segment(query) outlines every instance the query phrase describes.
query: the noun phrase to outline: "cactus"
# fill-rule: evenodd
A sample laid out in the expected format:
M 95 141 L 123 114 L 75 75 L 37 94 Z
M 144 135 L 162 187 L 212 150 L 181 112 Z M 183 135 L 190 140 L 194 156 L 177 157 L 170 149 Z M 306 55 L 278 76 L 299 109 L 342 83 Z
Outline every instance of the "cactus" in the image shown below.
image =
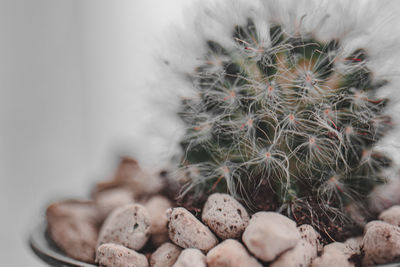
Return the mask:
M 384 153 L 376 149 L 376 145 L 392 127 L 392 119 L 385 111 L 389 99 L 377 96 L 378 90 L 388 84 L 386 80 L 376 78 L 368 66 L 369 54 L 363 47 L 354 48 L 350 51 L 345 51 L 340 38 L 320 40 L 313 31 L 306 32 L 302 30 L 288 31 L 283 24 L 275 22 L 263 25 L 250 16 L 238 24 L 232 25 L 229 35 L 233 45 L 226 45 L 218 40 L 208 39 L 203 42 L 207 48 L 195 69 L 187 74 L 196 93 L 183 99 L 179 115 L 187 128 L 181 144 L 183 152 L 181 167 L 188 179 L 181 191 L 181 197 L 189 196 L 200 201 L 213 192 L 227 192 L 245 204 L 251 211 L 266 210 L 275 210 L 285 214 L 299 223 L 309 223 L 318 228 L 326 238 L 339 239 L 344 228 L 354 226 L 354 222 L 345 210 L 352 205 L 361 208 L 365 207 L 367 196 L 375 186 L 385 181 L 384 170 L 391 166 L 391 159 Z

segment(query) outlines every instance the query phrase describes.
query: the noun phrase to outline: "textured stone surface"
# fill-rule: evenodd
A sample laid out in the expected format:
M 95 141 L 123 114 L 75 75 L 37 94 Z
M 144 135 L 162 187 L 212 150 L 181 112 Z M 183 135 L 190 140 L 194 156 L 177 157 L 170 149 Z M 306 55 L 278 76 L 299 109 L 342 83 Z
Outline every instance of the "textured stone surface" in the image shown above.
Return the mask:
M 363 239 L 362 246 L 362 254 L 364 254 L 363 260 L 363 264 L 367 266 L 371 265 L 388 263 L 400 260 L 400 228 L 387 223 L 381 222 L 383 223 L 375 223 L 369 226 L 366 231 Z
M 249 223 L 242 236 L 243 241 L 251 253 L 252 253 L 258 258 L 267 262 L 274 260 L 280 254 L 294 247 L 300 240 L 300 232 L 296 227 L 296 223 L 288 218 L 278 213 L 272 212 L 258 212 L 253 215 Z
M 172 267 L 181 253 L 181 248 L 169 242 L 168 242 L 166 243 L 165 243 L 159 247 L 157 249 L 151 256 L 150 261 L 150 267 Z
M 345 244 L 337 242 L 334 242 L 324 247 L 321 257 L 314 259 L 311 266 L 314 267 L 354 267 L 354 263 L 350 262 L 349 259 L 351 256 L 351 251 Z
M 299 227 L 298 228 L 301 234 L 301 240 L 297 243 L 295 247 L 285 252 L 278 257 L 270 266 L 273 267 L 285 267 L 290 266 L 295 267 L 310 266 L 313 259 L 317 257 L 317 252 L 323 248 L 319 241 L 320 235 L 316 232 L 312 226 L 304 224 Z
M 375 221 L 371 221 L 364 226 L 364 236 L 365 234 L 368 230 L 371 227 L 375 225 L 385 225 L 386 223 L 382 221 L 374 220 Z
M 354 253 L 352 254 L 360 254 L 361 250 L 362 240 L 363 242 L 363 236 L 359 236 L 355 237 L 349 238 L 343 243 Z
M 189 249 L 184 249 L 179 256 L 176 262 L 173 266 L 174 267 L 206 267 L 206 257 L 200 250 L 192 248 L 187 248 Z
M 206 257 L 207 267 L 218 267 L 222 266 L 231 267 L 263 267 L 257 260 L 257 259 L 250 255 L 242 244 L 236 240 L 232 239 L 227 239 L 209 251 Z
M 211 230 L 218 235 L 221 239 L 234 238 L 240 238 L 249 221 L 249 216 L 245 208 L 241 204 L 228 194 L 215 193 L 209 196 L 203 208 L 202 215 L 202 220 L 205 224 L 209 226 Z
M 96 261 L 100 266 L 111 267 L 149 267 L 147 259 L 144 255 L 120 245 L 114 244 L 103 244 L 97 249 L 96 256 Z
M 379 219 L 392 225 L 396 226 L 400 226 L 400 206 L 398 205 L 394 206 L 392 206 L 392 207 L 384 211 L 379 215 Z
M 200 222 L 197 218 L 184 208 L 179 207 L 167 210 L 169 237 L 173 242 L 181 247 L 186 248 L 196 248 L 204 252 L 206 252 L 216 245 L 218 241 L 214 234 L 210 230 L 209 228 Z
M 136 204 L 131 204 L 119 208 L 113 211 L 104 222 L 99 234 L 98 245 L 99 246 L 106 243 L 111 243 L 120 244 L 128 248 L 135 250 L 141 249 L 147 241 L 150 235 L 150 228 L 151 224 L 148 212 L 142 205 Z
M 87 262 L 93 263 L 95 258 L 96 245 L 98 234 L 98 225 L 100 222 L 99 216 L 94 204 L 89 201 L 81 201 L 69 200 L 53 203 L 47 208 L 46 215 L 48 227 L 48 231 L 52 239 L 65 254 L 75 259 Z

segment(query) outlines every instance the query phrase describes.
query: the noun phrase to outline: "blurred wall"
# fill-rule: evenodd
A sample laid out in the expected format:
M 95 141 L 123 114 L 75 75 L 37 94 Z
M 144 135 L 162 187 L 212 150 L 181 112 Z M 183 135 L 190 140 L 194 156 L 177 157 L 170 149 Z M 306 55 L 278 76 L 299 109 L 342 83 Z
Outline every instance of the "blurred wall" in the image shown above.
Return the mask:
M 146 1 L 120 0 L 111 1 L 91 0 L 84 1 L 70 0 L 0 0 L 0 153 L 0 207 L 2 211 L 0 222 L 0 252 L 2 266 L 45 266 L 30 253 L 26 244 L 27 232 L 42 216 L 46 203 L 50 200 L 64 197 L 85 196 L 94 180 L 107 176 L 112 168 L 119 147 L 139 157 L 146 154 L 146 144 L 134 141 L 129 145 L 130 138 L 141 138 L 136 131 L 142 121 L 134 118 L 144 117 L 149 104 L 143 101 L 143 95 L 148 94 L 145 81 L 150 75 L 153 38 L 161 33 L 169 21 L 180 16 L 182 1 L 150 0 Z

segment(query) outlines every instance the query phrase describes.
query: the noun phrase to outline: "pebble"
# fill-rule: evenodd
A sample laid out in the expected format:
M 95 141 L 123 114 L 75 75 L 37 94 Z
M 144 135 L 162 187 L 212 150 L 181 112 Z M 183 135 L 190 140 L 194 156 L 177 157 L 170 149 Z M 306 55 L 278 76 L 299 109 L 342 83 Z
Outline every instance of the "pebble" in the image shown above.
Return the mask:
M 52 203 L 48 208 L 46 212 L 50 219 L 63 218 L 67 217 L 68 218 L 74 218 L 87 221 L 95 225 L 101 224 L 101 217 L 97 208 L 93 201 L 76 200 L 72 199 L 70 200 L 66 200 Z
M 249 223 L 242 236 L 243 241 L 251 253 L 263 261 L 268 262 L 273 260 L 282 253 L 296 246 L 296 245 L 300 240 L 301 236 L 299 231 L 296 227 L 296 223 L 288 218 L 276 212 L 258 212 L 253 215 Z
M 250 255 L 242 244 L 236 240 L 232 239 L 227 239 L 209 251 L 206 257 L 207 265 L 209 267 L 218 267 L 222 266 L 229 267 L 263 267 L 257 260 L 257 259 Z
M 138 198 L 151 195 L 156 194 L 160 192 L 164 185 L 163 181 L 160 176 L 158 172 L 152 173 L 154 172 L 149 172 L 144 170 L 140 170 L 129 180 L 124 183 L 124 186 L 132 191 Z
M 112 189 L 119 188 L 123 188 L 130 191 L 134 194 L 135 198 L 140 198 L 146 196 L 152 195 L 157 193 L 163 188 L 164 184 L 158 172 L 151 172 L 141 169 L 136 160 L 128 157 L 123 157 L 115 173 L 113 178 L 110 180 L 97 183 L 92 193 L 92 197 L 95 198 L 100 192 Z
M 336 266 L 345 267 L 355 267 L 354 263 L 350 262 L 349 259 L 351 256 L 351 251 L 348 246 L 347 247 L 344 243 L 334 242 L 324 247 L 321 257 L 314 259 L 311 266 L 314 267 L 338 267 Z
M 173 266 L 174 267 L 206 267 L 206 257 L 200 250 L 193 248 L 187 248 L 182 251 L 179 256 L 176 262 Z
M 212 231 L 222 239 L 235 238 L 240 238 L 249 221 L 249 216 L 245 208 L 236 200 L 228 194 L 215 193 L 209 196 L 203 208 L 202 215 L 202 220 L 205 224 L 209 226 Z
M 369 226 L 366 231 L 363 239 L 362 246 L 362 253 L 364 256 L 362 261 L 365 266 L 380 264 L 390 263 L 394 261 L 398 261 L 400 258 L 400 228 L 396 226 L 387 223 L 381 222 L 383 223 L 375 223 Z
M 97 250 L 96 257 L 96 261 L 100 266 L 109 267 L 149 267 L 147 259 L 144 255 L 120 245 L 114 244 L 104 244 L 99 246 Z
M 145 207 L 149 213 L 151 222 L 151 231 L 152 235 L 159 234 L 164 234 L 168 232 L 168 230 L 167 226 L 168 220 L 166 214 L 166 210 L 172 207 L 171 203 L 166 197 L 158 195 L 153 197 L 149 199 L 147 203 L 145 203 Z
M 82 201 L 68 200 L 51 204 L 46 211 L 47 225 L 48 225 L 47 229 L 52 239 L 65 254 L 75 259 L 86 262 L 93 263 L 95 259 L 96 244 L 98 235 L 98 231 L 99 217 L 94 204 L 89 201 Z
M 134 199 L 133 194 L 132 192 L 126 189 L 122 188 L 113 188 L 115 189 L 110 189 L 99 193 L 97 194 L 96 195 L 94 200 L 102 218 L 105 219 L 110 212 L 111 212 L 116 208 L 129 204 L 133 203 Z
M 354 254 L 360 254 L 361 250 L 362 240 L 363 242 L 363 236 L 358 236 L 356 237 L 352 237 L 347 239 L 344 243 L 353 253 Z
M 169 236 L 172 241 L 179 246 L 183 248 L 196 248 L 204 252 L 208 251 L 216 245 L 218 241 L 214 234 L 210 230 L 208 227 L 203 224 L 192 214 L 184 208 L 180 207 L 176 208 L 168 209 L 167 212 Z
M 131 157 L 125 156 L 123 157 L 122 157 L 118 166 L 115 172 L 113 179 L 115 181 L 127 181 L 133 179 L 138 173 L 141 170 L 139 165 L 137 161 Z
M 374 220 L 375 221 L 371 221 L 367 223 L 364 227 L 364 236 L 365 234 L 368 230 L 370 228 L 375 225 L 385 225 L 386 223 L 382 221 Z
M 396 205 L 384 211 L 379 215 L 379 219 L 392 225 L 396 226 L 400 226 L 400 206 L 398 205 Z
M 181 253 L 181 248 L 169 242 L 167 242 L 157 248 L 157 250 L 151 255 L 150 262 L 150 267 L 172 267 Z
M 99 234 L 98 244 L 97 246 L 107 243 L 111 243 L 120 244 L 128 248 L 135 250 L 140 250 L 146 243 L 150 235 L 150 229 L 151 223 L 148 212 L 142 205 L 136 204 L 129 204 L 113 211 L 104 222 Z
M 297 243 L 295 247 L 285 252 L 276 259 L 269 267 L 285 267 L 290 266 L 295 267 L 310 266 L 312 261 L 312 260 L 316 258 L 319 251 L 322 250 L 322 246 L 319 240 L 320 236 L 314 229 L 311 225 L 304 224 L 298 227 L 301 234 L 301 240 Z

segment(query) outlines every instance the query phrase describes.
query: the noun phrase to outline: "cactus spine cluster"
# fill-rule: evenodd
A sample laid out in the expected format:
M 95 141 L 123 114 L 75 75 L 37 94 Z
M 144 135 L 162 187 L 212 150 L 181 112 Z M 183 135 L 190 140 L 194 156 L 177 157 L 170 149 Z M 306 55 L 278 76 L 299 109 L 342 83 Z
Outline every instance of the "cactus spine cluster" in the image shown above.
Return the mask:
M 227 48 L 213 39 L 206 42 L 208 50 L 203 56 L 202 63 L 189 75 L 196 90 L 196 96 L 183 99 L 180 116 L 188 128 L 181 144 L 184 152 L 182 167 L 186 170 L 189 180 L 182 190 L 182 196 L 189 195 L 199 199 L 213 192 L 227 192 L 246 204 L 250 210 L 276 210 L 286 214 L 300 223 L 311 223 L 331 236 L 344 225 L 353 223 L 346 215 L 346 208 L 350 205 L 362 206 L 373 187 L 386 179 L 381 172 L 391 164 L 391 159 L 374 148 L 391 127 L 391 118 L 384 113 L 388 99 L 381 99 L 376 96 L 377 89 L 385 85 L 386 81 L 374 79 L 372 72 L 367 68 L 368 54 L 361 48 L 349 53 L 342 48 L 340 40 L 320 41 L 311 33 L 307 34 L 301 33 L 289 34 L 279 25 L 269 26 L 269 42 L 260 39 L 254 22 L 249 18 L 246 23 L 232 28 L 231 37 L 236 46 Z

